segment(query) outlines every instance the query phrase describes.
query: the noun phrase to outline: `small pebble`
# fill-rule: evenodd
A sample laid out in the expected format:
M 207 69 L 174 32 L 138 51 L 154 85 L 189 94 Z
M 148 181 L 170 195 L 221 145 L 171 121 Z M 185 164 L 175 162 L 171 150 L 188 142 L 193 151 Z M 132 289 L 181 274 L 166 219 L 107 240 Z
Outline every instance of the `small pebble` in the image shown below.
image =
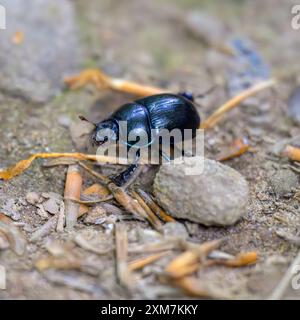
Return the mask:
M 71 124 L 71 120 L 69 116 L 65 115 L 60 115 L 57 120 L 59 125 L 60 125 L 65 128 L 69 128 L 70 124 Z
M 59 205 L 58 205 L 56 200 L 52 198 L 49 199 L 42 204 L 45 210 L 51 214 L 53 214 L 53 215 L 58 213 L 59 209 Z
M 288 196 L 291 192 L 299 186 L 298 175 L 291 170 L 287 169 L 280 169 L 274 174 L 269 178 L 270 186 L 271 184 L 272 189 L 278 197 L 284 197 Z
M 156 176 L 153 188 L 154 193 L 158 202 L 168 213 L 176 218 L 186 219 L 195 222 L 203 224 L 207 226 L 226 226 L 231 225 L 238 221 L 246 212 L 246 207 L 248 202 L 249 192 L 248 184 L 244 177 L 237 171 L 227 166 L 213 160 L 197 158 L 186 158 L 183 164 L 174 164 L 173 162 L 161 166 Z M 204 161 L 204 168 L 202 173 L 194 175 L 187 175 L 186 169 L 200 168 L 203 164 L 201 161 Z
M 26 197 L 26 201 L 30 204 L 34 205 L 38 203 L 40 198 L 40 195 L 38 193 L 34 192 L 30 192 L 28 193 L 27 193 Z

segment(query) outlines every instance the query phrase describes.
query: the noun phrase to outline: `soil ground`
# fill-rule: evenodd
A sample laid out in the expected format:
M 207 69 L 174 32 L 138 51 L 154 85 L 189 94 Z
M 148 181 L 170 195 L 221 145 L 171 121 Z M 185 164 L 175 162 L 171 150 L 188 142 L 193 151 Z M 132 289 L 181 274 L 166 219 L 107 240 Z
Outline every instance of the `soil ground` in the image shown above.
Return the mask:
M 288 74 L 271 92 L 263 93 L 229 114 L 217 127 L 205 134 L 206 156 L 212 158 L 235 138 L 247 136 L 254 151 L 225 163 L 240 172 L 250 184 L 250 203 L 245 217 L 234 226 L 223 228 L 205 227 L 189 222 L 183 222 L 192 241 L 201 242 L 225 236 L 229 239 L 222 247 L 223 251 L 233 254 L 254 249 L 259 255 L 259 261 L 255 266 L 233 269 L 217 266 L 198 271 L 198 279 L 217 288 L 225 297 L 255 299 L 268 297 L 300 248 L 278 236 L 278 230 L 292 236 L 297 235 L 300 218 L 299 201 L 293 197 L 294 190 L 290 190 L 290 196 L 281 197 L 274 190 L 274 176 L 289 163 L 271 154 L 275 144 L 300 134 L 299 124 L 295 125 L 287 115 L 287 99 L 299 79 L 299 32 L 291 28 L 290 3 L 285 1 L 197 1 L 193 0 L 127 1 L 92 1 L 75 0 L 74 4 L 82 54 L 81 69 L 88 67 L 100 67 L 110 75 L 165 87 L 187 89 L 199 94 L 215 83 L 224 83 L 226 76 L 227 57 L 202 43 L 187 31 L 180 17 L 196 9 L 212 16 L 229 30 L 227 35 L 251 38 L 274 75 Z M 73 232 L 52 233 L 35 244 L 28 241 L 26 253 L 19 258 L 10 250 L 0 251 L 0 263 L 7 268 L 7 290 L 0 291 L 0 299 L 75 299 L 134 298 L 186 298 L 185 294 L 160 284 L 155 273 L 162 269 L 168 259 L 164 259 L 137 273 L 137 285 L 130 293 L 117 284 L 115 277 L 115 261 L 113 247 L 109 254 L 100 256 L 78 247 L 74 248 L 82 259 L 93 265 L 93 272 L 70 270 L 50 270 L 40 273 L 34 266 L 35 260 L 48 255 L 47 244 L 52 239 L 69 244 L 76 233 L 99 237 L 108 248 L 114 244 L 113 233 L 98 225 L 86 225 L 81 219 Z M 123 94 L 107 91 L 99 92 L 91 87 L 78 91 L 64 91 L 47 103 L 37 104 L 5 92 L 0 92 L 0 134 L 1 138 L 0 153 L 1 167 L 5 167 L 35 152 L 69 152 L 76 151 L 69 132 L 61 123 L 62 117 L 75 121 L 80 113 L 99 121 L 123 103 L 134 98 Z M 15 179 L 0 184 L 0 206 L 4 212 L 15 211 L 26 238 L 44 222 L 37 213 L 37 209 L 26 202 L 25 198 L 28 191 L 64 193 L 66 167 L 42 168 L 42 161 L 36 161 L 30 169 Z M 219 85 L 212 93 L 199 101 L 201 114 L 204 118 L 229 98 L 224 85 Z M 124 222 L 127 226 L 129 237 L 129 246 L 151 229 L 146 223 L 129 220 Z M 299 291 L 288 288 L 283 298 L 300 298 Z M 84 173 L 85 185 L 91 183 L 91 178 Z

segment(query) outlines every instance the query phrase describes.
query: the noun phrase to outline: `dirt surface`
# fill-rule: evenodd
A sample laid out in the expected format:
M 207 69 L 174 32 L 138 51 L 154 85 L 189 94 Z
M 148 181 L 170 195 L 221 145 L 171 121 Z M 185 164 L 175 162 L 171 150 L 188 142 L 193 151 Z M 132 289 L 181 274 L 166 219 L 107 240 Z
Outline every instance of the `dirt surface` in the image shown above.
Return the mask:
M 183 17 L 193 10 L 199 10 L 215 19 L 215 23 L 224 27 L 227 36 L 251 39 L 273 75 L 285 76 L 274 89 L 265 91 L 233 111 L 215 128 L 205 133 L 206 157 L 213 159 L 218 152 L 237 138 L 248 137 L 252 151 L 225 163 L 244 175 L 250 186 L 250 201 L 245 217 L 234 226 L 223 228 L 206 227 L 187 221 L 179 221 L 186 227 L 190 240 L 198 243 L 226 236 L 228 240 L 220 248 L 233 255 L 243 251 L 258 251 L 259 259 L 255 266 L 233 269 L 219 266 L 200 269 L 197 275 L 201 282 L 210 286 L 227 298 L 255 299 L 268 297 L 299 249 L 277 233 L 296 237 L 300 220 L 299 200 L 295 198 L 295 183 L 290 173 L 278 175 L 283 169 L 290 172 L 289 161 L 275 156 L 272 152 L 278 143 L 300 134 L 299 124 L 295 124 L 287 115 L 287 100 L 294 87 L 299 83 L 299 32 L 291 28 L 290 2 L 276 0 L 252 1 L 200 1 L 138 1 L 87 1 L 73 0 L 79 45 L 72 49 L 81 53 L 81 60 L 78 71 L 88 67 L 99 67 L 111 75 L 177 90 L 189 90 L 199 95 L 215 84 L 215 90 L 203 98 L 198 98 L 200 115 L 204 118 L 230 97 L 225 87 L 230 73 L 230 57 L 205 44 L 187 30 Z M 9 249 L 0 251 L 0 263 L 7 269 L 7 290 L 0 290 L 0 299 L 29 299 L 186 298 L 182 292 L 159 282 L 157 275 L 178 251 L 135 273 L 135 286 L 128 292 L 117 283 L 115 274 L 114 233 L 108 222 L 104 225 L 89 225 L 81 218 L 73 231 L 53 232 L 37 242 L 29 242 L 30 234 L 46 222 L 37 212 L 37 208 L 26 201 L 27 192 L 33 191 L 39 193 L 52 192 L 63 195 L 66 167 L 42 168 L 43 161 L 36 161 L 28 171 L 8 182 L 0 182 L 0 211 L 16 220 L 27 240 L 26 251 L 22 256 L 18 256 Z M 108 91 L 99 92 L 92 86 L 79 91 L 63 90 L 48 102 L 38 103 L 6 89 L 0 90 L 0 137 L 0 164 L 3 168 L 35 152 L 71 152 L 76 150 L 70 135 L 69 124 L 82 114 L 96 121 L 102 119 L 121 104 L 134 98 L 127 95 Z M 80 270 L 53 270 L 39 271 L 34 264 L 38 259 L 49 256 L 49 247 L 52 240 L 66 246 L 88 265 Z M 151 227 L 145 222 L 136 221 L 128 216 L 123 222 L 128 230 L 129 247 L 158 236 L 150 232 Z M 90 252 L 74 244 L 73 238 L 79 234 L 96 243 L 98 247 L 111 249 L 107 254 L 101 255 Z M 300 298 L 299 292 L 288 287 L 283 298 Z M 145 182 L 151 185 L 152 172 L 137 181 L 142 187 Z M 96 180 L 83 171 L 84 184 L 89 185 Z M 130 261 L 141 255 L 130 253 Z M 284 183 L 286 190 L 282 194 L 279 189 Z

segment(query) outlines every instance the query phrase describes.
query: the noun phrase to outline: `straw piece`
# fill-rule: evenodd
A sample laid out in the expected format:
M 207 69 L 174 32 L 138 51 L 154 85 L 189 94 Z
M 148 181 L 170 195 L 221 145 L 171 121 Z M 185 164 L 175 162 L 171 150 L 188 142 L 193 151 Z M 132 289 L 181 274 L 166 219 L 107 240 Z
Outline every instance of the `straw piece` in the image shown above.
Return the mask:
M 227 112 L 238 106 L 241 102 L 250 97 L 263 90 L 271 87 L 275 85 L 277 80 L 273 79 L 269 79 L 271 80 L 263 81 L 257 84 L 242 92 L 228 101 L 217 109 L 214 113 L 201 124 L 200 128 L 203 129 L 207 129 L 211 128 L 217 124 Z
M 150 208 L 150 209 L 164 221 L 167 222 L 174 222 L 175 220 L 174 218 L 169 215 L 161 208 L 157 205 L 149 194 L 139 188 L 136 191 L 143 200 Z
M 97 89 L 101 90 L 106 89 L 110 89 L 135 95 L 140 96 L 145 96 L 157 94 L 161 93 L 165 93 L 167 90 L 155 87 L 138 84 L 138 83 L 121 79 L 112 78 L 105 74 L 102 70 L 98 69 L 86 69 L 79 74 L 71 77 L 65 78 L 64 82 L 71 89 L 78 89 L 88 84 L 92 84 L 96 86 Z
M 73 228 L 77 221 L 80 205 L 76 201 L 80 200 L 80 196 L 82 184 L 82 178 L 77 165 L 70 165 L 68 169 L 66 181 L 64 194 L 66 214 L 66 228 Z
M 287 157 L 291 160 L 295 161 L 300 162 L 300 148 L 297 148 L 290 145 L 287 145 L 282 153 L 283 156 Z

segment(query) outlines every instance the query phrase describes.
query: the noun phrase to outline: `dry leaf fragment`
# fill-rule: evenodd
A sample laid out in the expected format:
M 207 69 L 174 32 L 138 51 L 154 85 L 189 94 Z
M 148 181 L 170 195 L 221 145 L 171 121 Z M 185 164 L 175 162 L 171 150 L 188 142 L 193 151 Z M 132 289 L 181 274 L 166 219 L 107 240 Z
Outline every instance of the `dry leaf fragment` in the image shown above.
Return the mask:
M 287 157 L 291 160 L 300 162 L 300 148 L 297 148 L 290 145 L 288 145 L 284 150 L 282 154 L 282 155 Z
M 235 140 L 234 140 L 231 146 L 230 146 L 225 150 L 219 154 L 216 158 L 217 161 L 224 161 L 229 160 L 233 158 L 241 156 L 243 154 L 249 150 L 250 146 L 247 140 L 248 139 L 240 138 Z
M 84 195 L 92 195 L 94 194 L 100 197 L 101 198 L 106 198 L 110 193 L 108 189 L 106 187 L 96 183 L 85 189 L 83 192 Z
M 186 251 L 178 256 L 168 264 L 165 270 L 167 275 L 172 278 L 179 278 L 190 274 L 198 270 L 202 258 L 207 257 L 208 254 L 219 246 L 223 240 L 221 239 L 219 240 L 215 240 L 204 243 L 200 245 L 190 244 L 187 243 L 190 248 Z
M 12 42 L 17 45 L 18 45 L 24 42 L 24 40 L 25 36 L 23 31 L 19 31 L 15 32 L 15 33 L 12 38 Z

